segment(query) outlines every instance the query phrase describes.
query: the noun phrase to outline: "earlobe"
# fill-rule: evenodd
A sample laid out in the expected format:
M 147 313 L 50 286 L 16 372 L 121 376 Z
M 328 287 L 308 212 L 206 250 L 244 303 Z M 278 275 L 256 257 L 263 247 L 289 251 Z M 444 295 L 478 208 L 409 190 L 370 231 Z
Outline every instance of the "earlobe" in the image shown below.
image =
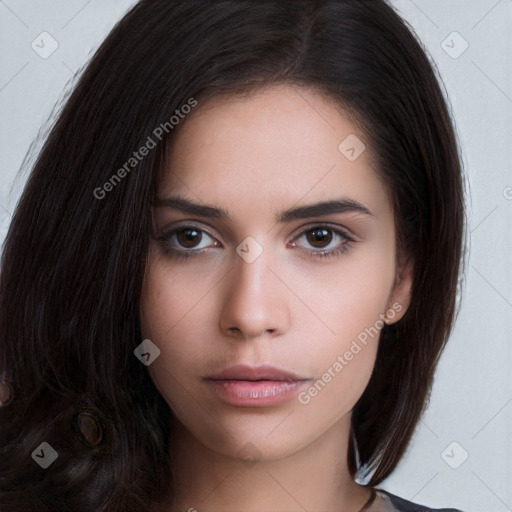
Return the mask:
M 394 285 L 387 306 L 384 322 L 388 325 L 395 323 L 401 319 L 405 314 L 410 304 L 413 278 L 413 263 L 412 259 L 408 259 L 397 271 Z

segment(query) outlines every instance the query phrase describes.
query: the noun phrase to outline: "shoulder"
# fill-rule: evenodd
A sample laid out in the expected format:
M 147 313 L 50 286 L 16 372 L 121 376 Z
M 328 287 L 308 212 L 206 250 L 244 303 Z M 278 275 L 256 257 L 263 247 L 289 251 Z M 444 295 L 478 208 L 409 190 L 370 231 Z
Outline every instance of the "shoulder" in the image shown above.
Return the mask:
M 463 512 L 457 509 L 451 508 L 433 509 L 423 505 L 411 502 L 390 493 L 382 489 L 374 489 L 377 493 L 377 498 L 373 504 L 381 508 L 375 508 L 375 512 L 382 509 L 387 511 L 389 509 L 390 512 Z M 381 506 L 385 504 L 388 505 L 388 509 L 385 509 Z M 373 512 L 374 508 L 373 507 L 367 512 Z M 380 500 L 382 505 L 376 503 Z

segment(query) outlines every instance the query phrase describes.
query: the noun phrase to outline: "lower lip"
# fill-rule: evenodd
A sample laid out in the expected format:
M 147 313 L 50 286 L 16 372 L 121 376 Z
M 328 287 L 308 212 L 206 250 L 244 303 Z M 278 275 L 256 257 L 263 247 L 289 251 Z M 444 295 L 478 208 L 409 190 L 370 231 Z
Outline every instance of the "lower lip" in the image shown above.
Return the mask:
M 222 400 L 232 405 L 244 407 L 259 407 L 271 405 L 279 403 L 294 397 L 302 386 L 307 382 L 306 380 L 296 381 L 246 381 L 224 380 L 206 380 L 211 387 Z

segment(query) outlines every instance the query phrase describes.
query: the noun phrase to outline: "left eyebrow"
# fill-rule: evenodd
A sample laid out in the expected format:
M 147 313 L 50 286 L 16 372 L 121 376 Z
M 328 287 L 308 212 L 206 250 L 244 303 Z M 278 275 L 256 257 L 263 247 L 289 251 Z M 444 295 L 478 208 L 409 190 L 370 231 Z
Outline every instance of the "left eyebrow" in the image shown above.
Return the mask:
M 311 204 L 290 209 L 279 213 L 276 217 L 276 221 L 281 223 L 310 218 L 325 215 L 329 215 L 339 213 L 354 212 L 361 213 L 368 216 L 373 216 L 373 213 L 365 206 L 356 200 L 342 198 L 342 199 L 328 201 Z
M 320 202 L 293 208 L 280 212 L 276 216 L 275 220 L 279 223 L 284 223 L 298 220 L 339 213 L 355 212 L 369 216 L 373 216 L 371 210 L 356 200 L 345 198 L 340 199 Z M 157 199 L 155 203 L 155 207 L 164 207 L 178 210 L 188 214 L 195 215 L 206 218 L 218 218 L 224 220 L 231 220 L 231 217 L 226 210 L 213 206 L 195 203 L 181 196 L 173 196 Z

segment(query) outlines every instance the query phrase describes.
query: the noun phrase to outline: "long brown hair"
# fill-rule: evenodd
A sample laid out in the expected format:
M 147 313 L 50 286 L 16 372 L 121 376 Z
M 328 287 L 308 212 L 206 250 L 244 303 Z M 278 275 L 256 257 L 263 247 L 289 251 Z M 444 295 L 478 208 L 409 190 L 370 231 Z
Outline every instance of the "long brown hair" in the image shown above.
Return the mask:
M 178 128 L 168 121 L 192 98 L 200 104 L 219 93 L 240 94 L 277 82 L 314 87 L 331 98 L 356 118 L 377 156 L 376 169 L 392 196 L 399 251 L 415 261 L 411 306 L 402 320 L 382 330 L 376 365 L 368 386 L 354 410 L 352 427 L 361 465 L 357 469 L 354 451 L 349 452 L 349 469 L 369 472 L 368 485 L 376 485 L 392 472 L 408 445 L 429 394 L 436 364 L 453 325 L 463 242 L 464 210 L 460 159 L 449 110 L 432 65 L 406 23 L 382 0 L 189 0 L 141 0 L 122 18 L 96 52 L 61 112 L 36 161 L 15 212 L 5 242 L 0 275 L 0 371 L 13 390 L 13 401 L 0 409 L 0 504 L 7 511 L 148 510 L 173 492 L 168 450 L 174 415 L 153 384 L 145 367 L 132 353 L 141 342 L 138 308 L 150 232 L 150 210 L 165 161 L 164 156 Z M 44 441 L 59 454 L 48 469 L 42 469 L 30 455 Z M 127 170 L 126 163 L 151 137 L 157 146 Z M 167 126 L 160 139 L 155 134 L 156 127 Z

